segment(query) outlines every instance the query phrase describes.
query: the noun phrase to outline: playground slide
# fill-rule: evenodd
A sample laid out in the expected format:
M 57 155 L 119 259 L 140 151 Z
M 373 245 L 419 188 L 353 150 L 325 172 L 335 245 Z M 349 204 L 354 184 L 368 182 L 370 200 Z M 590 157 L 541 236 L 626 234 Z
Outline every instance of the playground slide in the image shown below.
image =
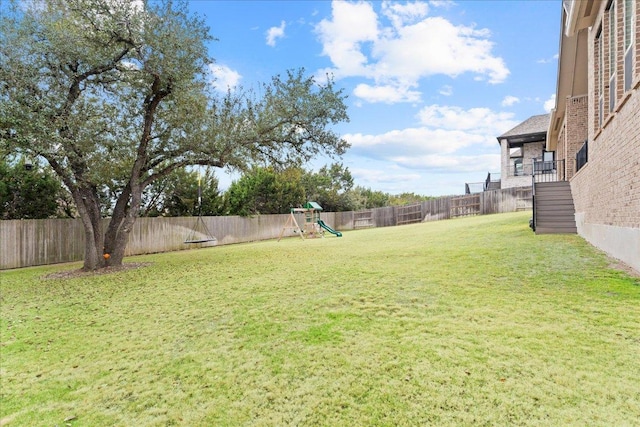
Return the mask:
M 331 233 L 337 236 L 338 237 L 342 237 L 342 233 L 333 229 L 327 225 L 325 224 L 323 220 L 319 219 L 317 222 L 320 226 L 321 227 L 330 233 Z

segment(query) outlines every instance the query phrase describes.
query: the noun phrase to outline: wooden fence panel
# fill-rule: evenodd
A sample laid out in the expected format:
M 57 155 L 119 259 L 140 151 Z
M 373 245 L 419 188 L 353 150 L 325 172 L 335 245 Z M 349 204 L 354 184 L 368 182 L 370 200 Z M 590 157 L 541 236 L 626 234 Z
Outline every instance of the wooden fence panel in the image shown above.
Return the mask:
M 451 218 L 450 213 L 451 196 L 447 196 L 434 199 L 432 199 L 422 202 L 423 208 L 423 221 L 430 221 L 447 219 Z
M 413 205 L 401 206 L 397 207 L 396 212 L 396 225 L 412 224 L 413 223 L 421 222 L 423 218 L 422 211 L 422 204 L 415 204 Z
M 374 227 L 375 225 L 373 214 L 373 210 L 369 209 L 370 210 L 366 210 L 354 212 L 353 217 L 353 229 L 357 229 L 364 228 Z
M 278 238 L 289 216 L 283 215 L 261 215 L 249 218 L 235 216 L 223 217 L 202 217 L 209 231 L 216 237 L 217 241 L 195 244 L 185 244 L 184 240 L 189 236 L 196 222 L 196 217 L 164 218 L 138 218 L 130 235 L 125 256 L 181 250 L 202 247 L 240 243 Z M 42 220 L 0 220 L 0 270 L 82 260 L 84 256 L 84 230 L 79 219 L 46 219 Z M 520 209 L 522 202 L 527 202 L 527 188 L 490 191 L 474 195 L 478 200 L 462 202 L 460 197 L 442 197 L 425 201 L 412 207 L 386 207 L 357 212 L 322 213 L 321 218 L 334 229 L 342 231 L 359 228 L 354 218 L 366 218 L 367 222 L 376 227 L 394 226 L 406 219 L 406 213 L 420 211 L 421 221 L 446 219 L 460 215 L 462 211 L 485 214 L 516 211 Z M 290 232 L 284 236 L 297 236 Z M 102 224 L 106 228 L 107 220 Z
M 373 209 L 373 219 L 375 227 L 379 227 L 396 226 L 396 207 L 383 207 L 379 208 Z
M 479 215 L 481 212 L 480 194 L 471 194 L 471 195 L 452 198 L 451 201 L 451 208 L 450 206 L 451 217 L 467 216 L 472 215 Z
M 357 212 L 349 211 L 344 212 L 338 212 L 334 213 L 334 224 L 333 228 L 336 230 L 349 230 L 354 229 L 354 219 Z

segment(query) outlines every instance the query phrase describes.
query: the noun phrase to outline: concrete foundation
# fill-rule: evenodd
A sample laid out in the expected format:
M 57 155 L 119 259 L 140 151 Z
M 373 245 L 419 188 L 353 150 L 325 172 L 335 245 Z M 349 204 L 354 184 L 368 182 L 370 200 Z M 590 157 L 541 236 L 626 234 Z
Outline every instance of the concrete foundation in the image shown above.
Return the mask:
M 636 272 L 640 273 L 640 228 L 623 227 L 599 224 L 587 223 L 584 221 L 585 217 L 585 213 L 576 213 L 575 217 L 578 234 L 594 246 L 633 268 Z

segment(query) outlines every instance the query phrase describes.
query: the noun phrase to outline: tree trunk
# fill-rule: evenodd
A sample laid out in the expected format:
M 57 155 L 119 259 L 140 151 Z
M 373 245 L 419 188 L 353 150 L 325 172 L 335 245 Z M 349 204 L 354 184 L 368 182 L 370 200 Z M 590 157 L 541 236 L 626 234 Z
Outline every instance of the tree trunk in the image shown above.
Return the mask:
M 105 234 L 104 250 L 105 254 L 109 254 L 109 259 L 110 265 L 118 266 L 121 265 L 124 257 L 124 253 L 128 239 L 128 235 L 123 244 L 117 243 L 120 241 L 119 234 L 121 233 L 123 221 L 129 209 L 130 191 L 130 185 L 127 185 L 122 191 L 117 201 L 110 221 Z
M 102 222 L 97 194 L 94 189 L 86 187 L 81 187 L 73 194 L 81 219 L 85 233 L 85 249 L 83 270 L 88 271 L 94 270 L 106 266 L 106 260 L 103 256 L 104 236 L 102 229 Z
M 124 256 L 130 233 L 138 216 L 141 204 L 141 194 L 142 190 L 140 185 L 134 185 L 134 191 L 131 190 L 132 186 L 130 182 L 123 190 L 117 202 L 111 219 L 108 226 L 104 242 L 104 253 L 109 255 L 107 264 L 111 266 L 118 266 L 122 265 Z

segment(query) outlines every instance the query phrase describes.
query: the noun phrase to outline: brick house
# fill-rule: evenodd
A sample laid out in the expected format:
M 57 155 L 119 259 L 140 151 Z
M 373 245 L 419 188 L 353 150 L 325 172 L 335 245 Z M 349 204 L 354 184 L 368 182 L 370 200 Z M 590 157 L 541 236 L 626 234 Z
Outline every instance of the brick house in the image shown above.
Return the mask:
M 497 138 L 501 148 L 501 188 L 528 187 L 532 186 L 532 177 L 534 160 L 545 161 L 547 166 L 552 166 L 550 162 L 554 161 L 554 153 L 546 150 L 546 138 L 549 125 L 549 114 L 544 114 L 531 117 Z
M 564 176 L 569 183 L 575 209 L 575 220 L 577 232 L 592 244 L 640 271 L 640 34 L 638 23 L 640 16 L 640 3 L 635 0 L 563 0 L 563 6 L 555 109 L 551 113 L 546 140 L 546 150 L 555 152 Z

